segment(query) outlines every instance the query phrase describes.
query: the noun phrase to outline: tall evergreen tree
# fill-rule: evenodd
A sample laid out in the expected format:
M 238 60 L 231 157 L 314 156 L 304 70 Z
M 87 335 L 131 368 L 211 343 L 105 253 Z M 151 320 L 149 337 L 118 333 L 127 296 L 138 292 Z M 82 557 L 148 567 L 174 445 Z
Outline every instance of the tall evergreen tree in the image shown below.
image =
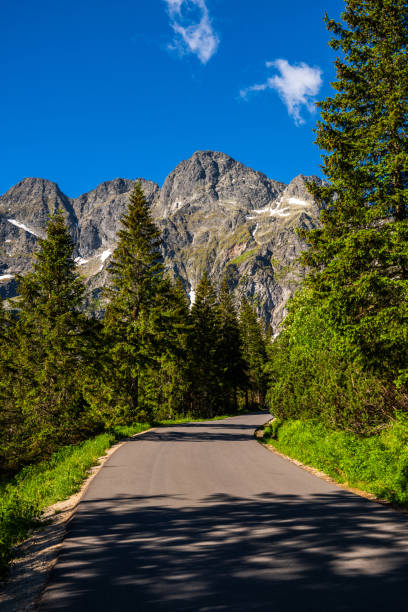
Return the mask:
M 189 370 L 191 385 L 192 409 L 197 415 L 212 417 L 219 411 L 222 396 L 223 376 L 224 372 L 220 362 L 218 348 L 220 336 L 220 331 L 217 294 L 206 272 L 201 279 L 197 287 L 195 301 L 191 309 L 191 328 L 188 339 L 189 363 Z
M 219 335 L 218 340 L 218 358 L 223 375 L 222 384 L 222 401 L 226 410 L 237 410 L 237 399 L 239 390 L 245 388 L 247 383 L 246 372 L 246 364 L 243 358 L 241 336 L 238 318 L 237 314 L 228 285 L 226 277 L 224 277 L 220 288 L 218 302 Z
M 15 399 L 24 416 L 25 440 L 18 440 L 28 459 L 38 459 L 50 453 L 58 446 L 76 441 L 94 429 L 96 424 L 87 412 L 87 406 L 82 393 L 83 378 L 94 362 L 95 354 L 92 329 L 94 325 L 82 313 L 84 287 L 78 275 L 73 257 L 73 244 L 66 227 L 62 214 L 59 210 L 48 222 L 46 239 L 40 241 L 40 250 L 36 253 L 33 272 L 18 277 L 20 297 L 18 302 L 19 316 L 17 325 L 19 396 Z
M 16 451 L 18 453 L 18 445 L 20 441 L 20 434 L 23 422 L 23 417 L 20 408 L 16 403 L 14 398 L 16 387 L 18 383 L 18 373 L 17 356 L 18 344 L 16 343 L 15 322 L 10 314 L 4 309 L 2 300 L 0 300 L 0 473 L 9 471 L 16 461 Z
M 267 359 L 265 341 L 262 328 L 257 318 L 256 313 L 247 300 L 244 298 L 241 303 L 240 318 L 240 328 L 242 345 L 243 357 L 246 363 L 247 372 L 246 403 L 247 408 L 251 405 L 264 405 L 266 389 L 266 375 L 264 370 Z
M 310 185 L 311 191 L 326 208 L 322 215 L 322 227 L 306 234 L 310 249 L 302 259 L 312 270 L 309 283 L 317 302 L 325 301 L 333 324 L 345 339 L 345 350 L 365 367 L 374 368 L 393 378 L 400 372 L 402 381 L 408 377 L 408 150 L 408 6 L 405 0 L 347 0 L 340 24 L 326 17 L 327 28 L 335 35 L 330 44 L 340 55 L 336 61 L 337 80 L 333 85 L 337 93 L 320 103 L 321 119 L 318 124 L 316 142 L 325 152 L 323 169 L 329 183 L 323 186 Z
M 187 340 L 190 327 L 189 322 L 189 303 L 181 280 L 177 279 L 173 285 L 168 279 L 165 283 L 165 290 L 160 293 L 158 305 L 163 318 L 156 341 L 161 348 L 160 357 L 160 369 L 153 378 L 157 407 L 157 417 L 162 418 L 169 418 L 188 412 L 188 406 L 189 384 L 187 354 Z
M 105 327 L 110 347 L 112 366 L 109 376 L 114 385 L 114 401 L 122 411 L 122 417 L 131 420 L 137 418 L 150 418 L 155 408 L 155 389 L 157 385 L 157 375 L 162 357 L 169 348 L 169 333 L 172 322 L 172 291 L 170 283 L 164 277 L 164 268 L 160 248 L 161 241 L 159 232 L 153 221 L 140 184 L 137 183 L 130 197 L 127 212 L 122 220 L 122 228 L 118 234 L 118 243 L 109 267 L 110 283 L 105 293 L 109 301 L 106 311 Z

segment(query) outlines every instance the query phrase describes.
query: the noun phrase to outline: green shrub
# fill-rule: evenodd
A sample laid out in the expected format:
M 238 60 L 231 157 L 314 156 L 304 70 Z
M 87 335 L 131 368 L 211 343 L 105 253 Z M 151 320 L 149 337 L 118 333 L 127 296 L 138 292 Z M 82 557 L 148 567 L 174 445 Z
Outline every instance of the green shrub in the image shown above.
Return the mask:
M 265 441 L 267 441 L 271 439 L 276 439 L 278 434 L 279 429 L 282 424 L 282 420 L 278 418 L 274 418 L 272 422 L 265 427 L 264 430 L 263 437 Z
M 269 347 L 269 362 L 266 369 L 269 379 L 269 383 L 266 401 L 268 407 L 273 415 L 282 419 L 317 419 L 330 428 L 343 430 L 366 435 L 373 427 L 387 424 L 391 419 L 395 409 L 407 409 L 408 397 L 402 390 L 398 390 L 392 381 L 380 379 L 379 374 L 365 370 L 354 353 L 348 339 L 340 336 L 333 330 L 324 305 L 318 308 L 313 304 L 309 293 L 305 290 L 293 299 L 283 332 Z
M 274 439 L 276 439 L 278 434 L 279 429 L 282 424 L 282 422 L 280 419 L 276 418 L 272 421 L 271 426 L 271 437 Z

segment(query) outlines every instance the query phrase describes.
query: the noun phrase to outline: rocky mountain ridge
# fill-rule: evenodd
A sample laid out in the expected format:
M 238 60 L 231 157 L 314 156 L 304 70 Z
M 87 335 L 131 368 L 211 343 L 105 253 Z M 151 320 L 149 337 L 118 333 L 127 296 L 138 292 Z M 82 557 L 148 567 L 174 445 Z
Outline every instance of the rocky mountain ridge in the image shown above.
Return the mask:
M 312 228 L 318 224 L 320 211 L 306 187 L 306 180 L 321 180 L 315 177 L 296 176 L 288 185 L 271 179 L 222 153 L 210 151 L 198 151 L 189 159 L 181 162 L 167 177 L 162 187 L 151 181 L 143 179 L 117 179 L 102 183 L 95 189 L 74 199 L 63 194 L 56 184 L 44 179 L 26 178 L 0 197 L 0 294 L 3 299 L 11 298 L 17 293 L 14 275 L 31 269 L 32 255 L 38 244 L 38 237 L 44 236 L 48 217 L 58 208 L 62 208 L 76 245 L 75 257 L 86 282 L 90 308 L 97 309 L 97 302 L 107 277 L 106 268 L 116 243 L 116 235 L 131 191 L 136 181 L 140 181 L 154 218 L 163 234 L 163 253 L 166 267 L 173 276 L 182 278 L 191 300 L 202 273 L 206 270 L 217 284 L 225 273 L 237 296 L 245 295 L 254 300 L 259 312 L 276 331 L 285 311 L 285 305 L 304 273 L 295 260 L 305 245 L 295 232 L 298 227 Z

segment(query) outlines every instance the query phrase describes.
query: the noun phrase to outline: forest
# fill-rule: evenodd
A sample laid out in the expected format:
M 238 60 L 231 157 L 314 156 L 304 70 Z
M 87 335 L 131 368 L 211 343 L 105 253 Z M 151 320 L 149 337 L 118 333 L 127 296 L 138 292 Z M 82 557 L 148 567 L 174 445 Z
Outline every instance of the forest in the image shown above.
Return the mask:
M 110 278 L 104 297 L 106 307 L 103 319 L 99 320 L 87 313 L 84 303 L 84 288 L 73 255 L 74 247 L 61 211 L 49 219 L 46 238 L 40 242 L 32 272 L 19 278 L 19 297 L 12 311 L 0 307 L 0 396 L 2 408 L 0 415 L 0 469 L 4 476 L 14 474 L 24 466 L 44 460 L 60 447 L 76 443 L 116 426 L 125 426 L 137 422 L 153 422 L 187 415 L 192 418 L 209 418 L 222 414 L 235 414 L 240 409 L 258 408 L 263 405 L 265 392 L 266 332 L 250 303 L 244 299 L 237 309 L 225 278 L 216 289 L 205 274 L 197 288 L 195 301 L 191 308 L 181 282 L 172 282 L 165 272 L 160 251 L 160 235 L 152 219 L 140 185 L 136 184 L 119 232 L 117 246 L 108 269 Z

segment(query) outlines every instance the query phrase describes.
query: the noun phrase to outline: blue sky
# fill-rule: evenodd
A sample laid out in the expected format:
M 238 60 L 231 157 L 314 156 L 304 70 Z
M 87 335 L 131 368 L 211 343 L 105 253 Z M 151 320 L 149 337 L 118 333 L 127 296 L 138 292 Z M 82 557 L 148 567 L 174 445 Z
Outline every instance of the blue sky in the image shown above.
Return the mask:
M 297 174 L 319 174 L 320 152 L 314 144 L 313 129 L 317 116 L 312 107 L 314 99 L 321 99 L 331 93 L 330 81 L 334 78 L 334 53 L 328 46 L 329 35 L 322 20 L 325 11 L 337 19 L 344 6 L 343 0 L 293 0 L 287 3 L 268 0 L 69 0 L 3 2 L 0 47 L 2 90 L 0 135 L 0 194 L 27 175 L 54 180 L 67 195 L 74 197 L 93 188 L 100 182 L 118 177 L 151 179 L 161 184 L 172 169 L 199 149 L 220 150 L 277 180 L 288 182 Z

